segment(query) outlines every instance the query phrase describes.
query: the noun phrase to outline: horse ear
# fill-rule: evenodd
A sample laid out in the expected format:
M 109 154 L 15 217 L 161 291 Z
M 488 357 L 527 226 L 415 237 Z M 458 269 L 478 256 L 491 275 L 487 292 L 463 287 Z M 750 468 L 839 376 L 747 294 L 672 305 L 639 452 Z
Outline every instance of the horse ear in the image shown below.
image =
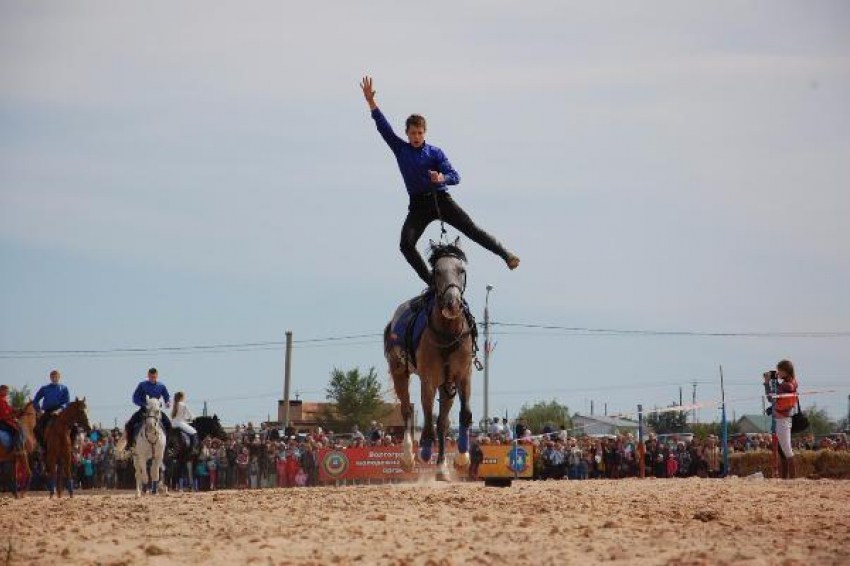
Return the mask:
M 79 398 L 75 396 L 75 402 L 78 402 L 79 400 Z
M 438 243 L 433 240 L 434 239 L 429 239 L 429 245 L 431 249 L 434 249 L 438 247 Z
M 459 236 L 454 240 L 453 246 L 458 247 L 456 248 L 461 248 L 461 240 Z

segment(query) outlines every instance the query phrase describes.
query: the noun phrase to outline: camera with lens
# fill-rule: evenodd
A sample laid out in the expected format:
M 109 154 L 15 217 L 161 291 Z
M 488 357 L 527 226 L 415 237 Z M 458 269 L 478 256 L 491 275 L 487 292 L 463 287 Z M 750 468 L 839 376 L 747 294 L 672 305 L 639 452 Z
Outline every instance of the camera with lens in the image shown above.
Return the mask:
M 777 380 L 778 378 L 778 374 L 777 370 L 771 370 L 769 371 L 764 373 L 763 376 L 768 379 L 773 380 Z

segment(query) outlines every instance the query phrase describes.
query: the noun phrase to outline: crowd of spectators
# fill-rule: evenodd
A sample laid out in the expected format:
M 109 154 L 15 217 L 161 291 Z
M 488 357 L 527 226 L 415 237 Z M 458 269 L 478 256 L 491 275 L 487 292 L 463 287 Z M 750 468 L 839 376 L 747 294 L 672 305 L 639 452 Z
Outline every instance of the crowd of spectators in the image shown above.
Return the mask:
M 318 484 L 319 470 L 318 450 L 328 448 L 342 450 L 359 447 L 388 447 L 400 444 L 401 438 L 394 436 L 379 423 L 375 422 L 364 433 L 355 426 L 350 433 L 338 434 L 316 427 L 313 431 L 284 434 L 281 430 L 264 426 L 238 425 L 222 439 L 209 437 L 204 440 L 192 461 L 192 481 L 187 477 L 182 478 L 175 467 L 164 467 L 166 481 L 172 489 L 206 490 L 312 486 Z M 566 479 L 577 480 L 632 477 L 639 476 L 639 445 L 633 433 L 599 436 L 574 436 L 563 426 L 556 430 L 546 427 L 542 434 L 533 434 L 521 420 L 511 424 L 503 418 L 488 424 L 472 437 L 471 449 L 474 478 L 476 458 L 483 446 L 512 444 L 535 445 L 535 477 L 542 479 Z M 644 445 L 644 475 L 664 478 L 697 476 L 716 477 L 723 474 L 722 444 L 715 435 L 700 440 L 690 435 L 657 435 L 649 433 Z M 135 472 L 131 454 L 117 449 L 122 431 L 116 430 L 78 434 L 73 446 L 73 480 L 77 489 L 101 489 L 134 488 Z M 771 434 L 736 434 L 729 438 L 729 452 L 771 451 Z M 795 448 L 805 450 L 849 450 L 845 436 L 819 438 L 805 435 L 795 439 Z M 32 460 L 32 489 L 44 488 L 42 456 L 37 451 Z M 448 451 L 454 450 L 455 438 L 448 438 Z
M 256 489 L 260 488 L 309 486 L 318 484 L 318 450 L 325 448 L 343 449 L 364 446 L 393 446 L 397 442 L 381 423 L 374 422 L 364 434 L 355 427 L 351 433 L 339 435 L 318 427 L 311 432 L 300 432 L 287 436 L 281 430 L 264 426 L 257 428 L 251 423 L 236 426 L 224 439 L 207 437 L 190 463 L 192 471 L 191 484 L 188 475 L 166 462 L 163 469 L 166 482 L 173 489 L 215 490 L 220 489 Z M 131 453 L 117 449 L 123 431 L 115 429 L 111 431 L 95 430 L 88 434 L 79 433 L 75 439 L 72 450 L 72 472 L 75 489 L 135 488 L 135 470 Z M 30 489 L 43 489 L 45 485 L 43 455 L 38 450 L 31 458 L 32 477 Z
M 639 476 L 639 442 L 633 434 L 571 436 L 565 425 L 554 431 L 552 427 L 544 427 L 541 434 L 534 435 L 521 419 L 511 427 L 505 419 L 494 419 L 473 443 L 473 452 L 477 446 L 516 443 L 535 446 L 535 477 L 542 479 L 587 479 L 604 478 L 613 479 Z M 659 435 L 648 433 L 644 445 L 644 474 L 648 477 L 668 478 L 697 476 L 702 477 L 718 477 L 723 475 L 723 442 L 715 435 L 695 439 L 692 434 L 673 434 Z M 771 434 L 733 434 L 728 440 L 729 453 L 773 450 Z M 843 435 L 827 436 L 817 439 L 811 434 L 794 438 L 794 448 L 802 450 L 848 450 L 847 436 Z

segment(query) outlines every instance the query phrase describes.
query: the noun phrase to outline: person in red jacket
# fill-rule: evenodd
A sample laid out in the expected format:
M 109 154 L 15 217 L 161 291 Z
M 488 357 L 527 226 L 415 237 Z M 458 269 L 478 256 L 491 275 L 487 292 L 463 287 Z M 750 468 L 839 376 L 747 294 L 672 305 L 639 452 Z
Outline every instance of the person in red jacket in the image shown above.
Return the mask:
M 798 402 L 798 386 L 794 366 L 790 360 L 782 360 L 777 365 L 775 371 L 767 372 L 763 375 L 765 392 L 772 405 L 773 420 L 775 428 L 774 433 L 777 439 L 779 447 L 779 452 L 780 473 L 783 479 L 794 479 L 796 475 L 796 465 L 791 443 L 792 413 Z
M 8 397 L 9 387 L 6 385 L 0 385 L 0 429 L 5 431 L 11 435 L 13 440 L 13 447 L 15 451 L 19 451 L 23 450 L 23 438 L 19 424 L 15 412 L 8 402 Z
M 300 469 L 299 454 L 296 449 L 295 440 L 291 440 L 285 465 L 286 483 L 286 487 L 295 487 L 296 485 L 295 479 Z

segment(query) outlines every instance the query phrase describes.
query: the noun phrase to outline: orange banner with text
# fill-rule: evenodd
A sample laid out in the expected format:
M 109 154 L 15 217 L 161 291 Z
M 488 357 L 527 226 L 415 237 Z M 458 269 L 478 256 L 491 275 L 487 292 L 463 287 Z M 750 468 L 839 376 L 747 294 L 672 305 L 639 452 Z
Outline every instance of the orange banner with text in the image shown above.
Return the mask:
M 515 445 L 482 445 L 483 460 L 478 469 L 478 478 L 533 478 L 534 446 L 519 444 Z

